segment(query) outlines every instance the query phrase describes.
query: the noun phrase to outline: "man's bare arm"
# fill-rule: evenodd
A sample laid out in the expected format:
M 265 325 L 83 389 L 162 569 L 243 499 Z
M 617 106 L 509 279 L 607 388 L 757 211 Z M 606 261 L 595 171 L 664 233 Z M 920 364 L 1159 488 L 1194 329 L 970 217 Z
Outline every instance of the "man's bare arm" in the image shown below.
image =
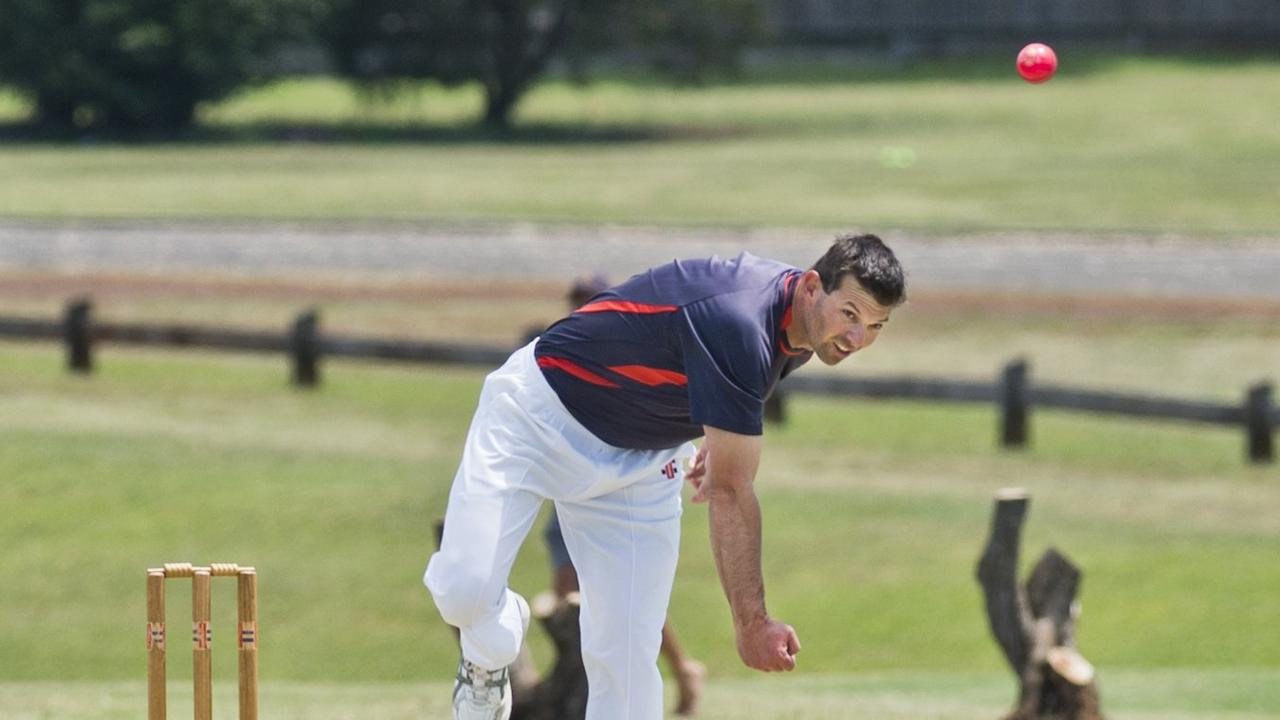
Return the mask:
M 740 657 L 749 667 L 766 671 L 792 670 L 795 665 L 794 654 L 799 651 L 799 642 L 792 628 L 769 617 L 765 608 L 761 553 L 762 526 L 760 507 L 754 491 L 754 479 L 759 463 L 762 438 L 733 433 L 708 426 L 700 463 L 689 473 L 688 478 L 698 489 L 693 502 L 708 502 L 711 544 L 721 582 L 731 607 Z

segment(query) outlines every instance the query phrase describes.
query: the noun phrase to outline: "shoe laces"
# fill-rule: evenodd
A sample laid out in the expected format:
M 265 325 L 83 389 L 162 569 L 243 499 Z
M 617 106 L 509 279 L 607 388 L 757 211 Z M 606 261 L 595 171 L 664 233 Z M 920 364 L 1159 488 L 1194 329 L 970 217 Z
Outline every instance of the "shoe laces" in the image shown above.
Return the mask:
M 498 670 L 486 670 L 464 659 L 460 663 L 456 679 L 461 687 L 469 688 L 473 694 L 491 694 L 494 690 L 498 691 L 496 696 L 501 697 L 508 680 L 508 668 L 504 667 Z

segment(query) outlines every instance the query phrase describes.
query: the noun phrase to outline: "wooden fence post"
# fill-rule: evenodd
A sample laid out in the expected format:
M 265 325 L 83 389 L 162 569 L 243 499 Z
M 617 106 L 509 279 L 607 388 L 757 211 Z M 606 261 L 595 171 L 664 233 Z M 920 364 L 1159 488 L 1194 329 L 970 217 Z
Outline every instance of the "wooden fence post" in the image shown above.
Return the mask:
M 1272 398 L 1273 390 L 1270 383 L 1263 382 L 1248 388 L 1245 404 L 1245 427 L 1247 436 L 1248 458 L 1252 463 L 1269 463 L 1274 461 L 1273 426 L 1272 417 L 1273 403 Z
M 998 396 L 1001 408 L 1001 446 L 1006 447 L 1025 447 L 1028 439 L 1028 430 L 1029 400 L 1027 391 L 1028 363 L 1024 358 L 1018 358 L 1008 363 L 1003 370 Z
M 785 392 L 776 388 L 772 395 L 765 400 L 763 415 L 765 421 L 776 423 L 780 425 L 785 423 L 786 415 L 786 403 Z
M 293 325 L 290 336 L 290 352 L 292 359 L 292 380 L 294 385 L 301 387 L 314 387 L 319 383 L 318 363 L 320 355 L 318 337 L 318 314 L 313 308 L 298 316 Z
M 92 371 L 91 302 L 88 298 L 79 298 L 70 302 L 66 309 L 64 319 L 64 336 L 67 348 L 68 369 L 74 373 L 87 374 Z

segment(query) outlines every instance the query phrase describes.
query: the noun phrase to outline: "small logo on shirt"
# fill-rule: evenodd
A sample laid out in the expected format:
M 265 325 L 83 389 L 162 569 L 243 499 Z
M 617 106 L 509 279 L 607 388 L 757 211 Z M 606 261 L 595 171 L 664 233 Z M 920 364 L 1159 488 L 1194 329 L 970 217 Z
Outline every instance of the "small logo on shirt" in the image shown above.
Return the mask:
M 676 460 L 670 460 L 663 468 L 661 472 L 667 479 L 674 479 L 677 472 Z

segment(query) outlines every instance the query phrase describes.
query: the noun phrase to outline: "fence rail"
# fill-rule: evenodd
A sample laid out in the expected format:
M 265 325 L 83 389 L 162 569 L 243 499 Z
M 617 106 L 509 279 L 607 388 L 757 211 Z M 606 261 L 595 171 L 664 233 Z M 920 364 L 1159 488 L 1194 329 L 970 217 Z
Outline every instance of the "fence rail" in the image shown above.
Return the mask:
M 100 323 L 92 326 L 88 334 L 92 342 L 104 341 L 124 344 L 181 347 L 195 347 L 218 350 L 235 351 L 282 352 L 289 349 L 289 342 L 277 332 L 255 331 L 170 325 L 151 325 L 116 323 Z
M 1280 408 L 1275 407 L 1271 383 L 1259 383 L 1248 388 L 1241 404 L 1236 405 L 1031 383 L 1028 363 L 1020 358 L 1007 364 L 993 383 L 904 376 L 872 378 L 793 376 L 783 381 L 768 406 L 769 418 L 781 421 L 785 416 L 785 398 L 792 394 L 966 403 L 995 403 L 999 408 L 1000 443 L 1007 448 L 1027 446 L 1032 409 L 1048 408 L 1141 418 L 1241 427 L 1246 435 L 1247 458 L 1253 462 L 1274 462 L 1274 431 L 1280 424 Z M 98 323 L 91 320 L 91 303 L 80 299 L 69 304 L 61 322 L 0 316 L 0 337 L 64 341 L 70 370 L 86 374 L 93 369 L 93 345 L 103 342 L 172 347 L 193 347 L 242 352 L 287 353 L 291 358 L 293 384 L 306 388 L 319 384 L 319 363 L 324 356 L 432 364 L 457 364 L 492 368 L 504 362 L 512 349 L 480 345 L 365 338 L 320 333 L 318 314 L 311 310 L 300 315 L 286 333 L 221 328 L 127 323 Z
M 64 323 L 24 318 L 5 317 L 0 319 L 0 337 L 6 337 L 22 339 L 61 339 L 64 335 Z
M 1151 397 L 1131 394 L 1115 394 L 1075 388 L 1041 385 L 1030 388 L 1030 403 L 1038 407 L 1087 411 L 1132 417 L 1163 419 L 1224 425 L 1241 425 L 1245 415 L 1243 407 L 1196 401 Z
M 931 379 L 907 376 L 874 378 L 845 378 L 802 376 L 791 376 L 781 383 L 780 390 L 786 393 L 798 393 L 841 396 L 854 396 L 875 399 L 905 399 L 976 403 L 993 402 L 999 398 L 996 384 L 988 383 Z
M 326 356 L 373 359 L 422 363 L 459 364 L 494 367 L 503 364 L 512 350 L 488 346 L 429 342 L 378 340 L 348 337 L 325 337 L 318 342 L 321 353 Z

